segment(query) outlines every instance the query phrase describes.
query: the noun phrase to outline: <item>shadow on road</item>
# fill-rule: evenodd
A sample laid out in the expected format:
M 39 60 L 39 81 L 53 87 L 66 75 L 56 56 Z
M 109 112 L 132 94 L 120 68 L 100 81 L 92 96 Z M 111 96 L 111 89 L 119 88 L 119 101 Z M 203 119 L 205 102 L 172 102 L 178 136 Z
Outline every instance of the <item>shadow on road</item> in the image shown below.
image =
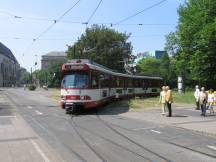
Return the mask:
M 78 113 L 72 114 L 76 116 L 83 115 L 90 115 L 97 114 L 97 113 L 101 115 L 116 115 L 124 113 L 129 111 L 129 106 L 127 102 L 124 101 L 126 100 L 121 100 L 123 101 L 115 101 L 111 103 L 107 104 L 104 105 L 94 109 L 87 109 L 76 112 Z M 124 104 L 121 103 L 124 102 Z

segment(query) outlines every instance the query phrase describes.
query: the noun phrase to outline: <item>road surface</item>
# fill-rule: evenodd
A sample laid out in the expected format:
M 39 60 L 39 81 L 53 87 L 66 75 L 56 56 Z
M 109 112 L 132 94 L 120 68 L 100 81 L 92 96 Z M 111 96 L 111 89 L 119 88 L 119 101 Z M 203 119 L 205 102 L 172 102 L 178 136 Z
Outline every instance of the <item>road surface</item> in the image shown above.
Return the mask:
M 56 101 L 48 98 L 48 92 L 44 91 L 36 91 L 32 92 L 17 88 L 18 89 L 3 89 L 0 94 L 5 96 L 13 107 L 13 109 L 7 109 L 6 107 L 0 110 L 0 115 L 4 109 L 4 113 L 15 114 L 19 114 L 41 139 L 47 143 L 63 161 L 68 162 L 146 162 L 212 162 L 216 161 L 216 143 L 215 137 L 208 136 L 199 134 L 192 131 L 182 129 L 163 125 L 154 122 L 142 121 L 119 116 L 120 111 L 106 111 L 106 109 L 101 109 L 97 111 L 89 111 L 76 116 L 66 115 L 64 111 L 60 109 Z M 46 156 L 46 152 L 41 150 L 42 155 Z M 43 161 L 49 162 L 52 161 L 48 158 Z

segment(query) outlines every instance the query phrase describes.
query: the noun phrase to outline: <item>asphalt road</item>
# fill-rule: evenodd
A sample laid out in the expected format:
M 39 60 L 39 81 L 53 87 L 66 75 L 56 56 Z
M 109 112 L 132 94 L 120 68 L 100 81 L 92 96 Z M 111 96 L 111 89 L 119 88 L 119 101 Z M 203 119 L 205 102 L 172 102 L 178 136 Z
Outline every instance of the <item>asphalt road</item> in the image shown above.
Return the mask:
M 33 92 L 25 91 L 22 89 L 3 89 L 2 93 L 7 97 L 15 109 L 9 110 L 20 114 L 40 137 L 44 139 L 62 158 L 66 162 L 139 162 L 165 162 L 216 162 L 216 149 L 215 145 L 216 138 L 195 133 L 191 131 L 144 121 L 140 121 L 122 117 L 117 114 L 121 111 L 107 111 L 107 109 L 101 109 L 97 111 L 89 111 L 76 116 L 66 115 L 64 111 L 60 109 L 56 102 L 48 98 L 46 91 L 37 91 Z

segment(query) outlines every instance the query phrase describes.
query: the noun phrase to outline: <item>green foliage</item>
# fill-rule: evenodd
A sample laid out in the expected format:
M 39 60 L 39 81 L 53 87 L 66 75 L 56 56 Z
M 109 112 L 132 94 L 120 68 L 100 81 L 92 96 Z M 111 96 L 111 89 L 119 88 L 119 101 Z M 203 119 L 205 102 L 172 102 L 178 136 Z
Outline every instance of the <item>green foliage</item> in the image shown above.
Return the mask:
M 149 58 L 146 58 L 139 61 L 137 65 L 137 72 L 145 75 L 159 75 L 160 73 L 158 69 L 160 65 L 160 60 L 155 58 L 151 58 L 153 57 Z
M 165 36 L 166 40 L 165 47 L 165 49 L 170 56 L 173 56 L 177 54 L 180 50 L 179 44 L 179 40 L 177 34 L 173 32 L 170 32 L 169 34 Z
M 64 62 L 59 61 L 61 62 L 54 62 L 49 65 L 47 72 L 48 86 L 51 87 L 60 87 L 61 81 L 61 67 L 63 63 Z
M 177 78 L 175 66 L 175 60 L 169 57 L 168 54 L 164 54 L 160 59 L 152 58 L 154 57 L 145 58 L 139 61 L 137 65 L 137 69 L 138 73 L 145 75 L 159 75 L 163 78 L 164 82 L 165 85 L 169 85 L 173 87 L 176 86 Z
M 31 77 L 29 72 L 23 72 L 22 74 L 21 72 L 20 82 L 23 84 L 31 83 L 30 82 Z
M 51 63 L 48 67 L 48 69 L 44 70 L 40 69 L 42 70 L 36 70 L 33 74 L 33 80 L 38 80 L 41 86 L 42 85 L 48 85 L 48 87 L 60 87 L 61 81 L 61 67 L 63 63 L 62 61 L 58 61 L 60 62 L 55 62 Z
M 28 88 L 30 91 L 34 91 L 36 88 L 37 87 L 33 84 L 30 84 L 28 87 Z
M 216 0 L 189 0 L 184 3 L 186 4 L 180 6 L 178 10 L 179 17 L 179 21 L 176 32 L 171 34 L 167 36 L 167 40 L 166 47 L 169 51 L 173 51 L 174 47 L 178 47 L 174 57 L 176 65 L 176 72 L 186 78 L 186 83 L 189 84 L 199 83 L 205 86 L 212 87 L 216 87 L 216 62 L 215 64 L 216 56 Z
M 88 59 L 92 60 L 109 68 L 114 69 L 119 71 L 123 71 L 123 62 L 122 62 L 124 58 L 129 58 L 130 54 L 131 54 L 132 48 L 131 43 L 127 41 L 130 35 L 129 33 L 129 35 L 125 33 L 120 33 L 112 29 L 102 26 L 94 25 L 90 28 L 87 28 L 84 34 L 81 35 L 81 36 L 75 44 L 71 46 L 68 46 L 68 51 L 67 51 L 69 59 L 76 59 L 81 58 Z

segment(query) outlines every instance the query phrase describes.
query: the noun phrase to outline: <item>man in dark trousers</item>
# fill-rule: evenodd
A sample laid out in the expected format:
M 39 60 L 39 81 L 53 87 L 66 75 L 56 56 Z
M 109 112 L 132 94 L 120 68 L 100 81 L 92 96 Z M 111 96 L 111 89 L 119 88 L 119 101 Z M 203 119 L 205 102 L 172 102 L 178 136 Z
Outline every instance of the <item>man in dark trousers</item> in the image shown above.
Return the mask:
M 172 115 L 172 109 L 171 105 L 173 101 L 172 95 L 172 91 L 171 91 L 169 86 L 166 86 L 166 96 L 165 94 L 166 103 L 168 110 L 168 116 L 166 117 L 171 117 Z

